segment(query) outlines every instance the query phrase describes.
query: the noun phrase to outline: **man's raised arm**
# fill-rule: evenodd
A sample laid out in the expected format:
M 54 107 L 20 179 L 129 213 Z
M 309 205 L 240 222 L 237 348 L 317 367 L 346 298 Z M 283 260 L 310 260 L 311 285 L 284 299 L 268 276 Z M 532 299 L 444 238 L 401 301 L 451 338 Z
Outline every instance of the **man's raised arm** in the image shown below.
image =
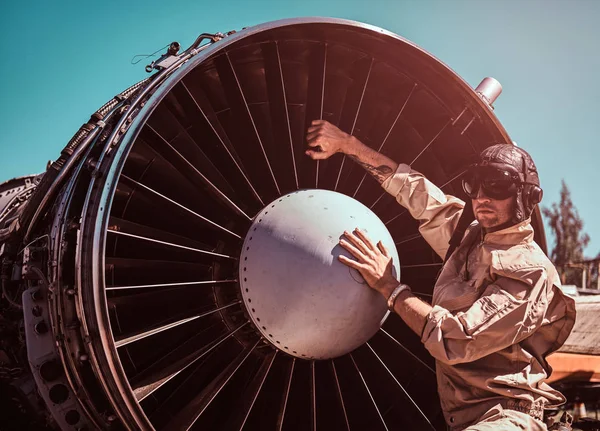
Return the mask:
M 305 153 L 314 160 L 319 160 L 326 159 L 338 152 L 345 154 L 354 160 L 375 178 L 381 184 L 394 173 L 398 167 L 398 164 L 389 158 L 365 145 L 356 138 L 342 131 L 338 128 L 325 120 L 314 120 L 308 129 L 307 136 L 307 142 L 310 147 Z
M 448 251 L 450 240 L 462 213 L 464 206 L 464 201 L 446 194 L 421 174 L 405 164 L 399 164 L 362 143 L 357 139 L 324 120 L 316 120 L 311 123 L 307 133 L 307 140 L 309 148 L 305 153 L 314 160 L 326 159 L 338 152 L 348 155 L 367 170 L 399 204 L 406 208 L 414 218 L 420 221 L 419 231 L 436 253 L 443 259 Z

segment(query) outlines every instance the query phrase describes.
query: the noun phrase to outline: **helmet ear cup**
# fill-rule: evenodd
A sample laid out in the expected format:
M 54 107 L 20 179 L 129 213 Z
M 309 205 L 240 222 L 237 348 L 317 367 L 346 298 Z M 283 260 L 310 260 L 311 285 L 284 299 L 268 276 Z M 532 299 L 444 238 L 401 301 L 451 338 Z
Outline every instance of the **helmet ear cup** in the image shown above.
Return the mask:
M 533 211 L 534 207 L 541 202 L 543 195 L 543 190 L 537 185 L 527 184 L 522 191 L 522 200 L 525 211 L 528 218 Z
M 540 203 L 543 197 L 543 191 L 539 186 L 535 185 L 530 188 L 532 189 L 531 190 L 530 195 L 528 200 L 532 207 Z

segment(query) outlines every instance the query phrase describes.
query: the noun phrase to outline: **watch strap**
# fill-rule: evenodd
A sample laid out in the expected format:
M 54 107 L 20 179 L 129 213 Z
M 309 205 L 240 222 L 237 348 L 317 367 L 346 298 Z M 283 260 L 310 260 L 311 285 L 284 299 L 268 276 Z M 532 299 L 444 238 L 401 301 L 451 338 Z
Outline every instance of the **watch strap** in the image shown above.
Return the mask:
M 389 310 L 393 312 L 394 312 L 394 309 L 395 303 L 399 295 L 403 292 L 407 290 L 411 291 L 408 285 L 400 283 L 392 292 L 389 297 L 387 301 L 387 305 Z

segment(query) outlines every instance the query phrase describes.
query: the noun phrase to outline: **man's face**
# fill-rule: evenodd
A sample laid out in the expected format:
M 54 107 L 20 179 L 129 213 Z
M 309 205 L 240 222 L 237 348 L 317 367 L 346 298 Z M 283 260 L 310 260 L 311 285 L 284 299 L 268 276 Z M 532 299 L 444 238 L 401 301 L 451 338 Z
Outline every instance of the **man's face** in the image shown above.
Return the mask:
M 482 227 L 489 231 L 493 231 L 497 227 L 501 226 L 510 221 L 514 212 L 516 201 L 515 197 L 513 196 L 503 200 L 492 199 L 486 196 L 485 195 L 482 189 L 480 189 L 476 198 L 471 200 L 475 217 Z

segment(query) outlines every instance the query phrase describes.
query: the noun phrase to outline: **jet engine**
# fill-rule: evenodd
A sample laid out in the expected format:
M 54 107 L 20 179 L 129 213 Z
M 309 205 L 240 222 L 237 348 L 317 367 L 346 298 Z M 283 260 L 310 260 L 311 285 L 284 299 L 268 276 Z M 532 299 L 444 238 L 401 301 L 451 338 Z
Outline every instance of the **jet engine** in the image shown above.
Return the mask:
M 513 143 L 493 112 L 494 82 L 487 79 L 477 92 L 447 66 L 411 42 L 376 27 L 338 19 L 306 18 L 273 22 L 225 34 L 203 34 L 185 51 L 173 42 L 165 54 L 146 68 L 151 76 L 119 94 L 92 115 L 43 174 L 14 179 L 0 185 L 0 242 L 2 297 L 0 312 L 0 371 L 4 429 L 121 430 L 445 430 L 437 396 L 434 362 L 415 335 L 397 316 L 386 313 L 385 301 L 365 286 L 359 274 L 337 262 L 339 237 L 345 229 L 361 228 L 393 250 L 397 276 L 427 301 L 442 263 L 418 232 L 418 223 L 357 164 L 341 154 L 317 163 L 306 156 L 306 129 L 314 119 L 325 119 L 378 151 L 425 174 L 446 193 L 461 197 L 460 176 L 482 149 L 494 143 Z M 537 243 L 546 248 L 540 213 L 533 216 Z

